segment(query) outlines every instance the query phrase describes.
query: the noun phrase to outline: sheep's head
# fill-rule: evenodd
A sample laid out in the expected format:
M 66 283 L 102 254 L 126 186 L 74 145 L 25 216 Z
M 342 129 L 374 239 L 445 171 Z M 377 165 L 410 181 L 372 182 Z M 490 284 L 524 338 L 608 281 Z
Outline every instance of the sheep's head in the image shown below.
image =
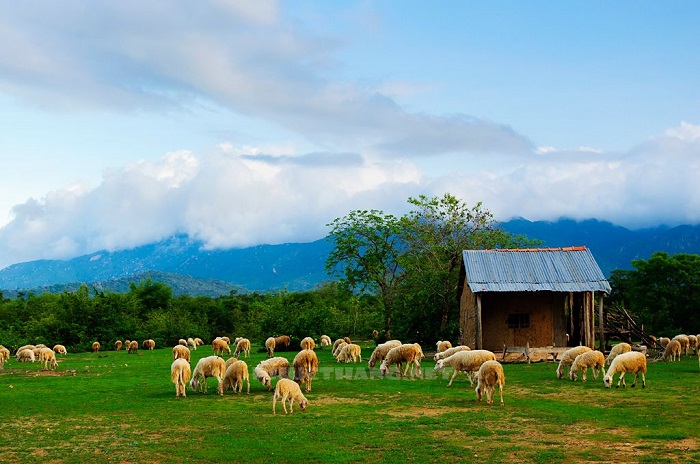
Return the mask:
M 383 361 L 379 369 L 382 375 L 386 375 L 386 374 L 388 370 L 388 366 L 386 361 Z
M 441 359 L 437 361 L 435 367 L 434 366 L 434 371 L 438 371 L 442 369 L 444 365 L 444 361 L 445 360 Z
M 556 372 L 557 378 L 561 379 L 563 376 L 563 370 L 561 366 L 561 365 L 557 367 Z
M 606 388 L 611 388 L 611 384 L 612 378 L 613 377 L 608 374 L 605 374 L 603 381 Z
M 569 371 L 569 377 L 572 381 L 576 381 L 577 380 L 577 376 L 573 369 Z
M 303 412 L 306 408 L 308 404 L 308 400 L 304 399 L 299 403 L 299 404 Z

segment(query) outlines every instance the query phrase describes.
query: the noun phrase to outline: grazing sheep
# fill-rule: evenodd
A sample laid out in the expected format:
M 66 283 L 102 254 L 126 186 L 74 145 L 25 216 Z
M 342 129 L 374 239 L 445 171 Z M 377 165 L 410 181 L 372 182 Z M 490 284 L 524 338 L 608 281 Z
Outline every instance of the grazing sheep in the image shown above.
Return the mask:
M 282 336 L 275 337 L 275 343 L 276 349 L 285 350 L 290 347 L 291 340 L 291 336 L 284 335 Z
M 49 366 L 54 371 L 57 367 L 57 361 L 55 356 L 55 352 L 51 349 L 45 347 L 40 349 L 40 352 L 38 358 L 42 365 L 44 370 L 49 370 Z
M 621 382 L 625 388 L 624 374 L 631 373 L 635 374 L 635 378 L 631 387 L 635 387 L 639 373 L 642 375 L 642 388 L 645 388 L 645 375 L 647 371 L 647 367 L 646 356 L 639 352 L 633 351 L 621 354 L 614 359 L 604 377 L 604 383 L 605 387 L 610 388 L 615 374 L 619 373 L 620 375 L 617 385 L 618 389 Z
M 221 339 L 223 340 L 228 344 L 230 345 L 231 343 L 230 338 L 226 336 L 222 336 L 224 337 L 216 337 Z
M 28 349 L 33 351 L 36 347 L 35 345 L 25 345 L 20 347 L 15 351 L 15 355 L 22 351 L 26 349 Z
M 124 341 L 123 347 L 128 351 L 129 347 L 130 347 L 131 341 L 127 339 L 127 340 Z
M 274 357 L 260 362 L 254 369 L 254 375 L 260 382 L 270 390 L 272 390 L 271 379 L 272 376 L 277 376 L 281 378 L 288 378 L 290 366 L 289 361 L 283 357 Z
M 135 340 L 131 341 L 130 341 L 127 349 L 127 353 L 130 354 L 136 354 L 138 350 L 138 342 Z
M 40 353 L 41 351 L 44 347 L 37 346 L 33 351 L 36 359 L 39 359 Z
M 336 358 L 338 362 L 343 362 L 348 363 L 352 361 L 352 363 L 360 362 L 362 361 L 361 354 L 361 348 L 359 345 L 350 343 L 352 344 L 345 344 L 339 353 L 337 358 Z
M 505 377 L 502 365 L 498 361 L 490 360 L 483 363 L 480 367 L 477 373 L 477 385 L 475 390 L 478 402 L 480 402 L 484 393 L 488 404 L 493 404 L 493 397 L 496 384 L 499 388 L 500 396 L 500 405 L 504 406 L 503 395 L 503 388 L 505 384 Z
M 188 338 L 186 341 L 187 347 L 191 350 L 196 350 L 198 345 L 194 339 L 192 338 Z
M 186 397 L 186 386 L 191 377 L 191 368 L 189 362 L 183 358 L 176 358 L 171 365 L 171 380 L 176 386 L 176 397 Z
M 696 335 L 688 335 L 689 343 L 690 343 L 689 348 L 697 353 L 698 349 L 698 339 Z
M 682 346 L 680 341 L 676 339 L 672 339 L 666 346 L 662 357 L 663 361 L 667 361 L 667 360 L 676 361 L 676 360 L 681 361 Z
M 446 358 L 438 360 L 433 371 L 439 371 L 446 367 L 453 367 L 453 373 L 447 386 L 450 387 L 454 379 L 459 372 L 467 372 L 471 387 L 475 384 L 472 374 L 477 372 L 483 363 L 491 360 L 495 360 L 496 356 L 493 352 L 486 350 L 472 350 L 464 351 L 457 352 Z
M 0 346 L 0 360 L 2 360 L 3 364 L 5 361 L 9 361 L 10 354 L 10 350 L 5 347 L 1 345 Z
M 36 361 L 36 356 L 34 355 L 34 351 L 31 349 L 25 349 L 21 350 L 16 353 L 16 358 L 17 362 L 32 362 L 32 363 Z
M 219 355 L 223 356 L 223 353 L 226 352 L 231 356 L 231 350 L 227 342 L 222 338 L 217 338 L 212 342 L 212 346 L 214 355 Z
M 690 341 L 688 336 L 684 334 L 679 334 L 674 337 L 673 340 L 678 340 L 680 343 L 682 352 L 685 352 L 686 357 L 688 354 L 689 349 L 690 345 Z
M 120 351 L 123 345 L 122 341 L 121 340 L 117 340 L 116 342 L 115 340 L 115 351 Z
M 436 343 L 437 351 L 438 353 L 443 352 L 448 349 L 453 347 L 452 346 L 451 342 L 447 341 L 439 341 Z
M 582 370 L 583 372 L 582 377 L 582 381 L 586 382 L 588 368 L 591 368 L 593 374 L 594 380 L 597 380 L 598 372 L 599 368 L 601 373 L 603 373 L 606 360 L 604 355 L 602 352 L 594 350 L 583 353 L 577 356 L 572 364 L 569 373 L 570 380 L 576 381 L 578 377 L 577 373 Z
M 349 343 L 342 338 L 338 338 L 340 339 L 336 339 L 333 344 L 333 352 L 335 352 L 338 345 L 342 343 Z
M 99 342 L 95 341 L 92 345 L 92 352 L 99 352 L 99 350 L 101 346 Z
M 457 345 L 459 346 L 452 347 L 442 352 L 437 352 L 434 356 L 434 361 L 439 361 L 437 360 L 443 359 L 461 351 L 469 351 L 470 347 L 463 345 Z
M 317 356 L 313 350 L 301 350 L 295 357 L 292 364 L 294 368 L 294 381 L 300 384 L 304 382 L 306 391 L 311 392 L 311 385 L 313 377 L 317 374 L 319 363 Z
M 325 335 L 321 335 L 320 340 L 320 344 L 322 348 L 327 346 L 331 346 L 332 344 L 332 342 L 329 336 Z
M 623 353 L 632 351 L 632 346 L 627 343 L 623 342 L 613 346 L 610 352 L 605 361 L 605 365 L 609 365 L 616 356 Z
M 384 343 L 383 343 L 376 346 L 369 360 L 368 365 L 370 371 L 378 362 L 381 363 L 386 356 L 389 350 L 402 344 L 400 340 L 390 340 Z
M 661 347 L 665 348 L 670 341 L 670 338 L 666 337 L 661 337 L 658 339 L 658 343 L 662 346 Z
M 178 341 L 178 345 L 187 346 L 187 340 L 185 339 L 179 339 Z
M 235 350 L 234 355 L 237 359 L 241 353 L 243 353 L 244 357 L 248 358 L 250 355 L 251 344 L 248 338 L 241 338 L 237 341 Z
M 315 342 L 312 337 L 306 337 L 300 342 L 300 346 L 302 350 L 306 349 L 310 349 L 313 350 L 315 347 Z
M 272 358 L 274 356 L 275 346 L 276 348 L 275 338 L 273 337 L 269 337 L 265 342 L 265 346 L 268 358 Z
M 380 366 L 380 372 L 385 375 L 391 365 L 396 364 L 399 375 L 406 376 L 410 367 L 412 371 L 414 366 L 417 367 L 418 375 L 422 376 L 420 361 L 424 356 L 422 350 L 422 349 L 418 343 L 412 344 L 403 344 L 397 347 L 391 348 L 382 362 Z M 406 366 L 402 374 L 398 368 L 405 363 Z
M 191 353 L 189 349 L 185 346 L 179 344 L 175 346 L 174 346 L 172 351 L 173 353 L 173 360 L 180 359 L 184 359 L 189 362 L 190 362 Z
M 153 350 L 155 347 L 155 341 L 151 339 L 148 339 L 143 341 L 142 346 L 144 349 Z
M 212 377 L 216 378 L 218 383 L 217 390 L 218 395 L 223 396 L 223 381 L 226 370 L 225 362 L 223 358 L 214 355 L 200 359 L 195 368 L 192 374 L 192 378 L 190 381 L 190 387 L 194 392 L 199 388 L 203 393 L 207 393 L 207 385 L 206 380 L 208 377 Z
M 343 338 L 343 342 L 344 341 L 349 344 L 351 343 L 351 339 L 350 338 L 346 336 L 346 337 Z
M 584 353 L 582 352 L 591 351 L 591 348 L 583 345 L 571 348 L 565 351 L 556 370 L 556 374 L 559 379 L 563 378 L 564 372 L 564 366 L 570 366 L 578 355 Z
M 67 355 L 67 351 L 65 347 L 62 345 L 58 344 L 53 347 L 53 350 L 56 354 Z
M 293 413 L 293 402 L 297 401 L 303 412 L 308 405 L 308 401 L 302 393 L 299 385 L 293 381 L 288 379 L 280 379 L 277 383 L 273 397 L 273 414 L 276 414 L 276 403 L 279 399 L 282 403 L 286 415 L 287 413 L 286 402 L 289 401 L 289 413 Z
M 227 366 L 224 377 L 224 391 L 232 389 L 234 393 L 242 392 L 243 384 L 245 380 L 247 383 L 247 393 L 250 393 L 250 383 L 248 367 L 246 362 L 241 360 L 236 360 L 235 358 L 230 358 L 235 361 Z
M 205 345 L 202 339 L 201 338 L 195 337 L 194 340 L 197 346 Z
M 344 340 L 340 340 L 342 341 L 334 348 L 332 355 L 333 353 L 333 357 L 337 359 L 339 355 L 342 350 L 348 343 L 347 344 Z

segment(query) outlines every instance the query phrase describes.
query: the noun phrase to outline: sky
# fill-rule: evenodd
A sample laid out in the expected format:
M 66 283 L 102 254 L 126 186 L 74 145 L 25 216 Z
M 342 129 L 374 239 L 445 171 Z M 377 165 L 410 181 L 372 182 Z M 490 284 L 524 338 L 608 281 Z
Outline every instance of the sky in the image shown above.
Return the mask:
M 611 2 L 412 0 L 352 1 L 105 1 L 0 0 L 0 267 L 38 259 L 68 259 L 97 251 L 127 249 L 184 233 L 213 249 L 317 240 L 329 234 L 329 223 L 353 210 L 376 209 L 399 216 L 411 209 L 409 197 L 452 195 L 473 206 L 479 202 L 501 222 L 516 217 L 539 220 L 595 218 L 631 228 L 700 223 L 700 27 L 700 1 L 623 1 Z

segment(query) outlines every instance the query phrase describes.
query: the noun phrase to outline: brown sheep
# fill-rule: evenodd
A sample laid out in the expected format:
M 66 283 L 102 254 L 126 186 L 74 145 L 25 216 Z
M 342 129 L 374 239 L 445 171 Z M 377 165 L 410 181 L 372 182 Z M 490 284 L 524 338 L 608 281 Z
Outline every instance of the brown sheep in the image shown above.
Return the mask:
M 96 341 L 92 344 L 92 352 L 95 352 L 93 353 L 99 352 L 100 347 L 100 343 Z
M 293 361 L 294 373 L 294 381 L 300 384 L 304 381 L 306 393 L 311 391 L 311 384 L 313 377 L 317 374 L 319 363 L 317 356 L 313 350 L 301 350 L 295 357 Z
M 153 350 L 155 347 L 155 341 L 151 339 L 148 339 L 143 341 L 142 345 L 144 349 Z
M 115 351 L 120 351 L 123 345 L 123 344 L 121 340 L 117 340 L 115 343 Z
M 191 377 L 191 368 L 189 362 L 182 358 L 177 358 L 171 365 L 171 381 L 176 384 L 176 397 L 186 397 L 186 386 Z
M 268 358 L 272 358 L 274 356 L 274 352 L 276 347 L 275 337 L 268 337 L 265 342 L 265 346 Z
M 174 346 L 172 352 L 173 350 L 173 360 L 180 359 L 184 359 L 188 361 L 189 363 L 191 354 L 189 349 L 185 346 L 181 345 L 177 344 L 179 345 Z
M 136 354 L 138 350 L 138 342 L 135 340 L 131 341 L 130 342 L 127 351 L 128 354 Z

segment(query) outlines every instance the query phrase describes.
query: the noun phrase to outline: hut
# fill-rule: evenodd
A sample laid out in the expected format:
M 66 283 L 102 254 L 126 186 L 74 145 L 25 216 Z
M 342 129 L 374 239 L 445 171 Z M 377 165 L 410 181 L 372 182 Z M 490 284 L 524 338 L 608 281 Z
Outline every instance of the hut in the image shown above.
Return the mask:
M 459 288 L 460 304 L 460 342 L 476 348 L 498 351 L 507 347 L 541 347 L 550 346 L 563 347 L 583 344 L 594 349 L 597 330 L 602 345 L 604 336 L 603 317 L 603 296 L 610 294 L 611 288 L 591 253 L 585 246 L 561 248 L 463 250 Z M 596 295 L 598 299 L 598 327 L 596 327 Z

